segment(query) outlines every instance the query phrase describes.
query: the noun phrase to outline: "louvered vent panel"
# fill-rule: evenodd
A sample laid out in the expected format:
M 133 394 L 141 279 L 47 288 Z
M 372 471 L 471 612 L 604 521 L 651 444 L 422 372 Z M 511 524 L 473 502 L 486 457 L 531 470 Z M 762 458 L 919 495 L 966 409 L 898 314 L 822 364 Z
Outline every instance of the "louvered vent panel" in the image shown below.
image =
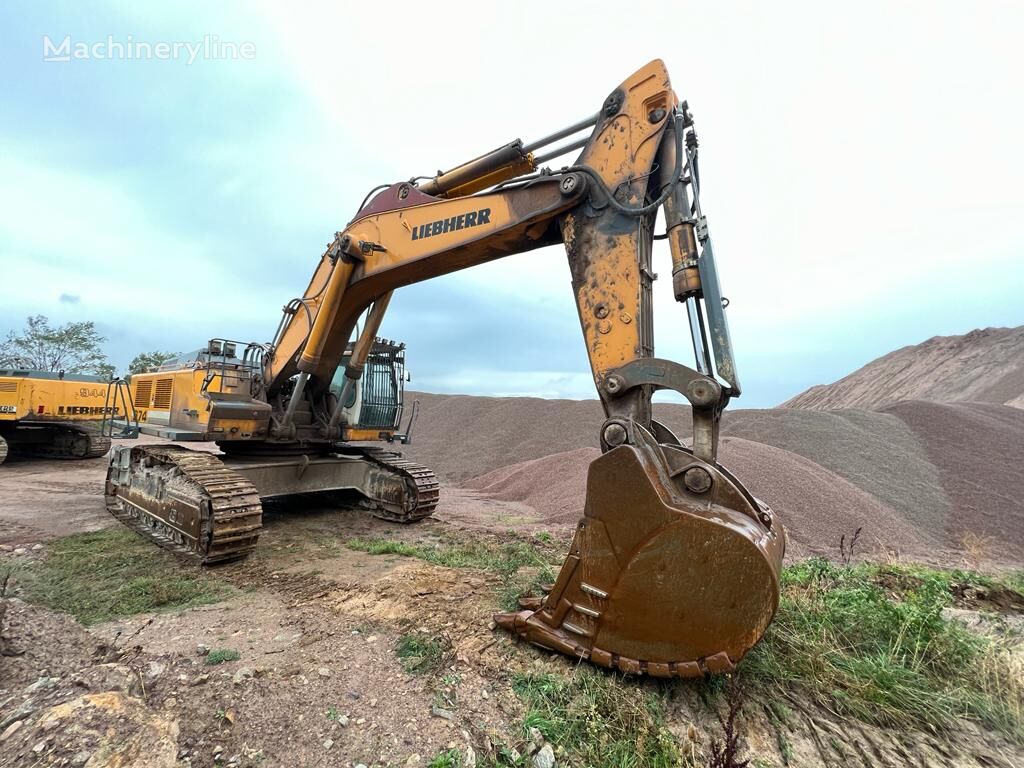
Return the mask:
M 147 409 L 151 406 L 152 387 L 153 383 L 152 379 L 145 379 L 136 382 L 135 391 L 133 397 L 134 404 L 136 408 Z
M 172 378 L 165 378 L 156 380 L 155 393 L 153 399 L 153 408 L 158 409 L 170 409 L 171 405 L 172 382 Z

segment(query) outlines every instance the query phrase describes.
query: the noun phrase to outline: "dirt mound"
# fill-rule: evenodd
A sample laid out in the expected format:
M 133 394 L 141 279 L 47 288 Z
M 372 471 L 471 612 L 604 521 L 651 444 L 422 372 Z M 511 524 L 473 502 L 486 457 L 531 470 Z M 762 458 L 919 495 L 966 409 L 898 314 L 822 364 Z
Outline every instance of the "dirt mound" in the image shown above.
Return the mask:
M 410 456 L 432 467 L 439 476 L 450 482 L 461 482 L 516 463 L 582 448 L 599 448 L 599 429 L 605 418 L 599 400 L 553 400 L 524 397 L 490 397 L 409 392 L 406 401 L 420 400 L 419 416 L 413 432 L 413 443 L 401 450 Z M 683 436 L 690 433 L 689 406 L 659 403 L 655 407 L 655 416 Z
M 1024 391 L 1024 326 L 1014 328 L 990 328 L 975 330 L 961 336 L 934 337 L 920 344 L 902 348 L 877 359 L 833 384 L 815 386 L 785 402 L 779 407 L 816 409 L 859 408 L 870 409 L 905 400 L 970 401 L 1012 404 L 1019 408 Z
M 724 414 L 722 433 L 774 446 L 800 455 L 839 475 L 860 489 L 876 497 L 916 527 L 929 530 L 943 531 L 951 508 L 950 498 L 943 492 L 938 469 L 932 464 L 918 437 L 894 414 L 852 410 L 816 411 L 797 409 L 732 410 Z
M 945 404 L 916 401 L 897 404 L 884 409 L 902 420 L 917 437 L 938 472 L 939 480 L 952 505 L 952 513 L 947 520 L 946 531 L 952 542 L 962 544 L 966 534 L 991 540 L 973 543 L 1008 555 L 1019 562 L 1024 556 L 1024 473 L 1021 462 L 1024 455 L 1024 411 L 1006 406 L 975 403 Z
M 794 453 L 773 446 L 733 437 L 721 439 L 719 459 L 737 475 L 754 495 L 768 503 L 780 516 L 789 533 L 793 546 L 788 553 L 798 557 L 808 554 L 838 555 L 840 537 L 846 533 L 847 541 L 857 528 L 862 528 L 861 540 L 866 550 L 891 551 L 931 560 L 937 555 L 936 548 L 942 545 L 942 536 L 917 527 L 905 520 L 891 508 L 845 479 L 816 463 Z
M 726 437 L 721 442 L 721 460 L 741 477 L 748 488 L 778 511 L 789 531 L 792 544 L 791 553 L 796 556 L 836 553 L 840 534 L 850 535 L 859 527 L 863 529 L 861 541 L 872 549 L 892 550 L 921 557 L 936 556 L 936 548 L 944 545 L 941 525 L 936 535 L 912 525 L 886 505 L 838 475 L 803 457 L 779 448 L 734 437 Z M 526 504 L 535 510 L 543 523 L 553 525 L 574 524 L 582 514 L 589 463 L 600 454 L 597 449 L 586 448 L 522 462 L 487 473 L 464 484 L 493 498 Z
M 583 514 L 588 466 L 601 454 L 600 449 L 587 447 L 530 460 L 495 470 L 465 483 L 466 487 L 477 489 L 495 499 L 525 503 L 539 513 L 545 522 L 574 524 Z

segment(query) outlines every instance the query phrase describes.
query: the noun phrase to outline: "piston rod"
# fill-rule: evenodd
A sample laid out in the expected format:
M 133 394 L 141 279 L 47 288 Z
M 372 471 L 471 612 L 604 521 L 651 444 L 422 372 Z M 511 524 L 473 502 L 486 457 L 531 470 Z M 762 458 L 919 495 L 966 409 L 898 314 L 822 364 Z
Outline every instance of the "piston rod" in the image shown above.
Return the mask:
M 535 141 L 523 147 L 523 152 L 532 152 L 586 128 L 594 126 L 599 118 L 599 113 L 594 114 L 576 123 Z

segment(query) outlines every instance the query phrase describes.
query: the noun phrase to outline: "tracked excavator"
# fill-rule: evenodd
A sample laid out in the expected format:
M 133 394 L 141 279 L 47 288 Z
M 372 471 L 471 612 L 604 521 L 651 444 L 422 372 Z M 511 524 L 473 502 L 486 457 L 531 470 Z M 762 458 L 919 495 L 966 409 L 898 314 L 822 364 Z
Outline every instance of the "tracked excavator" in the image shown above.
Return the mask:
M 102 433 L 104 420 L 118 417 L 130 419 L 121 398 L 115 397 L 118 382 L 99 376 L 24 369 L 1 369 L 0 374 L 0 465 L 9 457 L 29 457 L 59 459 L 85 459 L 103 457 L 110 448 L 111 440 Z
M 355 493 L 371 513 L 404 523 L 431 514 L 438 500 L 437 481 L 429 470 L 403 458 L 389 446 L 367 447 L 366 441 L 402 442 L 396 414 L 400 391 L 366 421 L 373 361 L 395 382 L 394 351 L 375 339 L 395 289 L 535 248 L 563 243 L 593 378 L 607 418 L 598 428 L 602 453 L 589 468 L 584 514 L 556 580 L 543 598 L 523 600 L 520 611 L 495 615 L 497 625 L 532 643 L 621 671 L 663 677 L 685 677 L 730 671 L 763 634 L 776 611 L 786 535 L 780 520 L 717 460 L 719 422 L 724 406 L 741 393 L 711 241 L 701 204 L 697 135 L 687 103 L 676 98 L 663 63 L 656 59 L 609 93 L 594 115 L 532 143 L 515 141 L 443 173 L 377 187 L 322 254 L 304 296 L 289 303 L 272 342 L 238 348 L 219 340 L 187 366 L 138 379 L 135 400 L 149 406 L 144 421 L 217 443 L 224 455 L 192 451 L 175 444 L 116 448 L 106 482 L 107 506 L 114 515 L 160 544 L 207 564 L 252 552 L 259 534 L 262 499 L 314 491 Z M 654 241 L 669 245 L 674 297 L 685 306 L 695 357 L 694 368 L 654 356 L 652 297 Z M 692 443 L 686 444 L 652 417 L 651 398 L 657 389 L 678 392 L 692 405 Z M 544 163 L 580 151 L 574 161 L 555 170 Z M 660 211 L 666 229 L 654 233 Z

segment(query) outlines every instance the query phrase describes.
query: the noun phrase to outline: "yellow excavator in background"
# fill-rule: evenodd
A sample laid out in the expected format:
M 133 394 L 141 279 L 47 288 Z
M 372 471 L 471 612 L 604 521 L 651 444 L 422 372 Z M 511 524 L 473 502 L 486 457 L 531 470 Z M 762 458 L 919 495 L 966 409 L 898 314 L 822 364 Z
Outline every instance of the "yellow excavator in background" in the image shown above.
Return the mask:
M 100 376 L 20 369 L 1 369 L 0 374 L 0 464 L 10 457 L 26 456 L 63 459 L 82 459 L 103 457 L 110 448 L 111 440 L 101 432 L 104 420 L 114 419 L 131 420 L 131 415 L 115 391 L 119 383 Z
M 686 103 L 677 99 L 662 61 L 652 61 L 611 91 L 596 114 L 534 143 L 517 141 L 436 176 L 377 187 L 322 255 L 304 295 L 288 304 L 272 343 L 243 345 L 218 339 L 188 364 L 134 378 L 134 397 L 144 425 L 157 425 L 166 436 L 217 441 L 222 457 L 170 445 L 118 447 L 112 456 L 106 484 L 107 506 L 114 515 L 156 542 L 204 563 L 240 557 L 253 550 L 260 530 L 262 498 L 310 492 L 355 492 L 372 513 L 404 523 L 430 514 L 439 499 L 434 474 L 385 448 L 367 448 L 362 441 L 401 442 L 401 345 L 380 344 L 376 336 L 394 289 L 506 256 L 557 243 L 565 245 L 585 344 L 606 418 L 599 431 L 603 454 L 589 468 L 585 509 L 564 564 L 546 597 L 523 602 L 521 611 L 495 616 L 498 625 L 539 645 L 626 672 L 668 677 L 729 671 L 760 638 L 776 611 L 786 532 L 773 513 L 716 460 L 721 411 L 740 391 L 710 237 L 701 207 L 696 132 Z M 668 240 L 675 295 L 687 308 L 697 368 L 654 357 L 651 260 L 654 240 Z M 651 393 L 662 388 L 682 394 L 692 406 L 693 438 L 690 448 L 651 416 Z M 574 162 L 554 171 L 542 163 L 581 149 Z M 658 211 L 664 215 L 665 234 L 653 233 Z M 366 318 L 353 343 L 349 343 L 364 312 Z

